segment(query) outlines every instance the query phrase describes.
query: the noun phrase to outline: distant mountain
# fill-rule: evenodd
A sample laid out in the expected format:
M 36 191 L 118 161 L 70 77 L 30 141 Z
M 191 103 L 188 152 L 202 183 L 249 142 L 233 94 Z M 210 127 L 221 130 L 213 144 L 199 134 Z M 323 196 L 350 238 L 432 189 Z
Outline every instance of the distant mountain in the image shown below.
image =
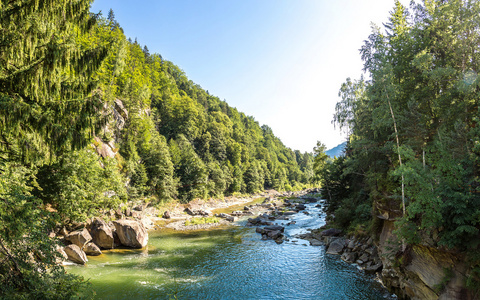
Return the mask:
M 328 156 L 332 158 L 342 156 L 344 155 L 344 152 L 347 142 L 343 142 L 335 147 L 330 149 L 325 152 Z

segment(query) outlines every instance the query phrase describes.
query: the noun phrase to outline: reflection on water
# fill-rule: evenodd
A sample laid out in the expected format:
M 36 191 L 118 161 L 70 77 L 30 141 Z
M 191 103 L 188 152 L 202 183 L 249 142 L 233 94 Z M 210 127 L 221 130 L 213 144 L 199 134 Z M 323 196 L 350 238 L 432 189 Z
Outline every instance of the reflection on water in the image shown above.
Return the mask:
M 86 266 L 67 266 L 68 271 L 89 278 L 97 294 L 97 299 L 169 299 L 178 290 L 178 299 L 392 299 L 375 280 L 353 266 L 345 263 L 335 256 L 326 255 L 324 247 L 311 247 L 306 241 L 288 242 L 278 245 L 273 241 L 261 241 L 254 228 L 245 228 L 240 226 L 207 231 L 187 232 L 178 232 L 171 230 L 165 230 L 150 232 L 149 246 L 141 250 L 113 250 L 96 257 L 90 257 Z M 319 218 L 321 211 L 309 203 L 307 210 L 311 213 L 307 215 L 301 213 L 292 217 L 297 224 L 285 227 L 287 236 L 303 232 L 308 228 L 317 228 L 323 224 L 323 218 Z

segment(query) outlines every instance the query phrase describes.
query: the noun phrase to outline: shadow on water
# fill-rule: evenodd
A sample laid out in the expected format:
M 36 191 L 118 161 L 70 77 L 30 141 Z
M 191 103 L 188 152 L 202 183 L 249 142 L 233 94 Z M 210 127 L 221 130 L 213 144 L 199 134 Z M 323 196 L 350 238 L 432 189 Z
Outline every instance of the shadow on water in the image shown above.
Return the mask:
M 300 240 L 298 244 L 289 242 L 278 245 L 273 241 L 261 241 L 259 235 L 255 233 L 255 228 L 230 227 L 226 229 L 214 229 L 206 231 L 182 232 L 171 230 L 162 230 L 151 232 L 149 244 L 144 250 L 111 250 L 98 257 L 90 257 L 86 266 L 68 266 L 68 271 L 89 278 L 97 294 L 97 299 L 166 299 L 173 298 L 173 293 L 178 290 L 178 299 L 392 299 L 372 277 L 365 274 L 354 266 L 342 262 L 338 257 L 326 255 L 323 247 L 308 246 Z M 312 205 L 308 207 L 314 212 L 309 216 L 303 214 L 298 216 L 299 227 L 317 221 L 310 218 L 319 218 Z M 296 232 L 300 228 L 290 228 L 286 231 Z

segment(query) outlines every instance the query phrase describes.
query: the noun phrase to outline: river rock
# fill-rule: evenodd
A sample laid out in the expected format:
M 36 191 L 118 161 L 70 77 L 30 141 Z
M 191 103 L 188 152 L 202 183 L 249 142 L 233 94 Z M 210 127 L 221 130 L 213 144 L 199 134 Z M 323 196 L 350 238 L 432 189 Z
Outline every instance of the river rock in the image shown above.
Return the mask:
M 277 225 L 268 225 L 270 226 L 265 226 L 264 229 L 266 231 L 279 231 L 283 233 L 285 228 L 283 226 Z
M 356 243 L 354 239 L 350 240 L 347 246 L 349 249 L 353 249 L 355 247 Z
M 341 238 L 337 238 L 339 239 L 332 240 L 329 245 L 326 253 L 329 254 L 333 254 L 338 255 L 342 253 L 346 243 L 345 239 Z
M 323 245 L 323 242 L 320 241 L 316 239 L 313 239 L 309 240 L 311 246 L 319 246 Z
M 374 265 L 369 266 L 364 269 L 366 273 L 374 273 L 378 272 L 382 270 L 383 265 L 380 261 L 380 263 L 378 263 Z
M 272 231 L 267 231 L 267 237 L 271 239 L 274 239 L 275 240 L 280 238 L 284 236 L 283 235 L 279 230 L 276 230 Z
M 343 232 L 339 229 L 332 228 L 325 230 L 320 233 L 322 237 L 323 236 L 338 236 Z
M 86 244 L 83 249 L 84 251 L 87 255 L 96 256 L 101 255 L 102 253 L 100 249 L 95 243 L 91 242 L 90 242 Z
M 342 255 L 342 259 L 347 262 L 350 263 L 352 263 L 356 261 L 357 257 L 357 253 L 353 252 L 346 252 Z
M 84 245 L 92 240 L 92 236 L 90 234 L 87 229 L 83 228 L 83 229 L 75 231 L 72 232 L 65 237 L 66 240 L 76 245 L 81 249 L 85 246 Z
M 88 260 L 85 253 L 80 247 L 75 244 L 72 244 L 65 247 L 64 250 L 69 259 L 73 262 L 81 264 L 85 264 Z
M 187 207 L 187 208 L 184 209 L 184 213 L 185 212 L 189 215 L 194 216 L 195 214 L 191 209 Z
M 248 219 L 248 223 L 255 225 L 268 225 L 272 224 L 263 218 L 259 216 L 259 217 L 254 218 L 250 218 Z
M 306 208 L 307 207 L 303 204 L 298 204 L 295 208 L 295 209 L 300 210 L 305 210 Z
M 166 219 L 170 219 L 171 217 L 169 211 L 165 211 L 162 216 L 162 218 Z
M 224 219 L 227 221 L 232 222 L 236 221 L 236 217 L 232 216 L 229 216 Z
M 195 216 L 200 215 L 205 217 L 210 215 L 212 213 L 206 210 L 193 210 L 187 207 L 187 208 L 184 209 L 184 213 L 185 211 L 188 215 Z
M 113 233 L 111 229 L 106 222 L 99 218 L 94 218 L 91 225 L 90 229 L 91 237 L 92 235 L 92 240 L 95 244 L 101 248 L 106 249 L 110 249 L 114 248 L 114 240 Z
M 134 220 L 123 219 L 119 220 L 113 222 L 115 226 L 119 239 L 122 245 L 129 247 L 136 248 L 141 248 L 146 246 L 148 242 L 148 234 L 144 226 L 140 223 Z
M 359 260 L 364 261 L 362 262 L 367 262 L 369 259 L 369 255 L 367 253 L 363 253 L 359 258 Z
M 62 257 L 57 257 L 56 260 L 57 263 L 61 263 L 66 260 L 68 260 L 68 257 L 64 249 L 64 247 L 62 247 L 59 245 L 56 246 L 56 250 L 60 255 Z

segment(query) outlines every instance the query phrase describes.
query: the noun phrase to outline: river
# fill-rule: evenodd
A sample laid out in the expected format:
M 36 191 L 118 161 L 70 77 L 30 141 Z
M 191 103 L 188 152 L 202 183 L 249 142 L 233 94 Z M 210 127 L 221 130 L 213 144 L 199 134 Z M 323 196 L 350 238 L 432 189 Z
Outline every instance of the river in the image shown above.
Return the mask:
M 66 267 L 68 272 L 84 276 L 91 282 L 97 294 L 97 299 L 269 299 L 395 299 L 371 275 L 367 275 L 355 266 L 342 262 L 338 256 L 326 254 L 323 246 L 313 247 L 307 241 L 292 238 L 293 234 L 304 233 L 309 228 L 317 228 L 324 224 L 323 212 L 313 204 L 306 204 L 309 215 L 300 212 L 290 218 L 297 223 L 286 227 L 285 234 L 291 241 L 278 245 L 273 240 L 262 241 L 260 234 L 255 233 L 255 227 L 249 228 L 242 226 L 247 220 L 238 221 L 238 225 L 204 231 L 182 232 L 164 229 L 150 232 L 149 246 L 142 250 L 120 249 L 108 251 L 97 257 L 89 257 L 89 261 L 85 266 L 71 265 Z M 280 224 L 287 221 L 276 221 Z

